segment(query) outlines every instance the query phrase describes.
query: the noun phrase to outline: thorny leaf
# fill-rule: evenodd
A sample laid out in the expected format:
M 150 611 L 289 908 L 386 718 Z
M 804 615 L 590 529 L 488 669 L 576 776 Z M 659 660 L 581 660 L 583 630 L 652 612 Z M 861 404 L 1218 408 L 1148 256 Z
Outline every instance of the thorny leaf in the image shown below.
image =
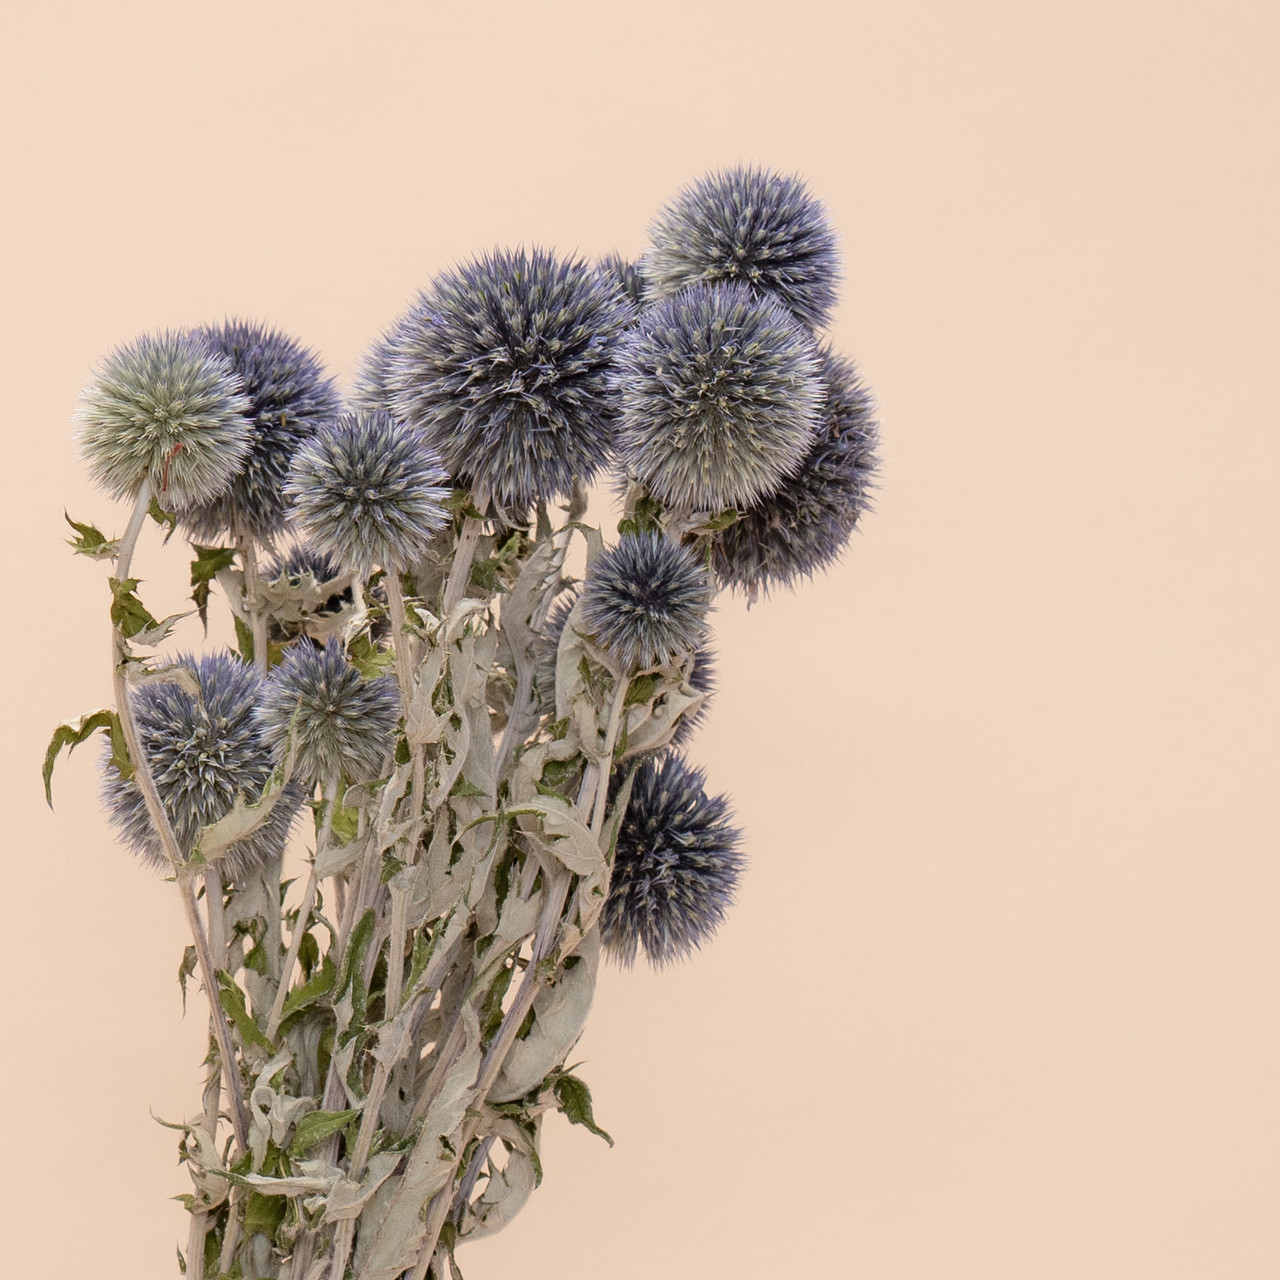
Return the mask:
M 120 580 L 110 576 L 108 582 L 112 595 L 110 618 L 113 624 L 127 640 L 148 628 L 153 628 L 160 624 L 141 602 L 135 593 L 140 580 L 132 578 Z
M 119 539 L 108 539 L 95 526 L 74 521 L 64 510 L 64 519 L 77 533 L 78 537 L 66 541 L 76 554 L 84 555 L 96 560 L 111 559 L 117 556 L 119 549 Z
M 579 1078 L 565 1072 L 556 1077 L 554 1088 L 560 1109 L 572 1123 L 582 1125 L 591 1132 L 603 1138 L 612 1147 L 614 1143 L 610 1135 L 595 1123 L 589 1086 Z
M 57 726 L 46 751 L 42 772 L 47 802 L 52 809 L 51 780 L 57 757 L 64 747 L 70 751 L 88 739 L 95 731 L 102 730 L 108 734 L 111 744 L 110 762 L 117 770 L 122 780 L 127 782 L 133 778 L 135 770 L 130 758 L 121 723 L 115 709 L 103 709 L 83 716 L 77 721 L 66 721 Z
M 191 563 L 190 576 L 191 598 L 196 604 L 200 619 L 207 632 L 207 609 L 211 585 L 219 572 L 232 566 L 235 561 L 235 549 L 224 547 L 207 547 L 196 545 L 192 547 L 197 556 Z

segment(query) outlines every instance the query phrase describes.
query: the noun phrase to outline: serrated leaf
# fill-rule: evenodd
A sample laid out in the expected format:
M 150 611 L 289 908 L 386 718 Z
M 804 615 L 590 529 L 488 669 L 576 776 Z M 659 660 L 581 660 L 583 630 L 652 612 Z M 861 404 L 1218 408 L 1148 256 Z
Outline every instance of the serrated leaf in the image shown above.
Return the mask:
M 658 687 L 659 682 L 657 677 L 651 673 L 634 677 L 630 683 L 624 699 L 624 708 L 646 703 L 651 700 Z
M 602 1138 L 612 1147 L 614 1143 L 610 1135 L 596 1124 L 593 1113 L 591 1093 L 586 1083 L 579 1078 L 567 1073 L 557 1076 L 554 1087 L 559 1109 L 572 1123 L 581 1125 Z
M 163 643 L 168 637 L 176 624 L 191 615 L 191 611 L 179 614 L 171 615 L 139 630 L 131 638 L 135 644 L 151 647 L 155 647 Z
M 288 1201 L 284 1197 L 272 1196 L 264 1196 L 255 1191 L 251 1191 L 246 1204 L 243 1230 L 246 1238 L 251 1238 L 256 1232 L 262 1232 L 273 1239 L 288 1209 Z
M 157 622 L 135 594 L 140 580 L 131 578 L 122 580 L 112 577 L 107 580 L 113 597 L 110 612 L 111 620 L 125 638 L 132 638 L 145 629 L 157 626 Z
M 74 521 L 64 510 L 64 518 L 79 536 L 66 541 L 75 553 L 97 560 L 115 558 L 119 549 L 119 539 L 108 539 L 95 526 Z
M 242 1041 L 246 1046 L 253 1045 L 263 1050 L 270 1057 L 273 1047 L 248 1012 L 244 993 L 225 970 L 220 970 L 217 975 L 220 986 L 219 1001 L 221 1008 L 231 1020 Z
M 288 994 L 282 1006 L 281 1015 L 281 1027 L 294 1014 L 311 1005 L 333 989 L 337 976 L 336 966 L 330 956 L 325 956 L 318 971 L 302 984 L 292 989 Z
M 356 1108 L 336 1112 L 330 1111 L 313 1111 L 304 1116 L 298 1121 L 289 1149 L 291 1156 L 298 1156 L 343 1129 L 360 1114 Z
M 168 526 L 168 530 L 163 541 L 166 543 L 176 529 L 177 523 L 177 517 L 174 513 L 164 510 L 160 505 L 157 499 L 153 497 L 148 508 L 148 515 L 155 523 L 161 526 Z
M 46 751 L 42 772 L 47 802 L 52 809 L 51 780 L 57 757 L 64 747 L 70 751 L 85 741 L 95 732 L 101 730 L 109 735 L 112 751 L 110 762 L 114 765 L 123 781 L 131 781 L 135 772 L 124 737 L 123 728 L 115 709 L 103 709 L 83 716 L 77 721 L 67 721 L 57 726 Z
M 232 548 L 220 547 L 205 547 L 196 545 L 194 549 L 197 557 L 191 562 L 190 585 L 193 589 L 191 598 L 195 603 L 202 623 L 207 631 L 207 608 L 211 585 L 218 572 L 231 566 L 235 559 L 235 552 Z

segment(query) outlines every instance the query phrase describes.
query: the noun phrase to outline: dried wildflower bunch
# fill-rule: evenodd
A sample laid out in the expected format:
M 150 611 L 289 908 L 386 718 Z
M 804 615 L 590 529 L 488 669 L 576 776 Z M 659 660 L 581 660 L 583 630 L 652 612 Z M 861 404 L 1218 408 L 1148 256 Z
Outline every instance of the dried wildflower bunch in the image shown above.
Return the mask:
M 503 1228 L 539 1183 L 542 1117 L 555 1109 L 598 1134 L 588 1087 L 565 1066 L 590 1007 L 601 955 L 664 966 L 700 948 L 724 919 L 744 871 L 742 839 L 726 800 L 682 754 L 715 689 L 709 618 L 719 588 L 755 597 L 833 563 L 866 509 L 877 444 L 872 402 L 853 365 L 817 334 L 835 302 L 836 244 L 824 210 L 797 178 L 741 168 L 707 176 L 660 213 L 640 259 L 565 260 L 546 250 L 493 252 L 442 274 L 371 347 L 348 407 L 313 352 L 277 331 L 241 320 L 139 338 L 106 358 L 82 396 L 79 439 L 92 476 L 132 511 L 120 539 L 73 521 L 75 551 L 109 563 L 115 706 L 58 726 L 44 764 L 47 789 L 58 752 L 102 732 L 102 797 L 123 842 L 174 881 L 193 936 L 180 976 L 196 975 L 210 998 L 210 1066 L 201 1106 L 176 1127 L 192 1180 L 186 1276 L 296 1280 L 443 1280 L 460 1245 Z M 134 551 L 150 519 L 193 538 L 193 606 L 204 623 L 214 587 L 233 616 L 236 650 L 163 656 L 184 615 L 155 619 L 138 594 Z M 587 481 L 611 474 L 625 507 L 613 544 L 584 523 Z M 586 576 L 576 583 L 565 568 L 575 539 L 585 543 Z M 306 862 L 294 880 L 281 874 L 291 832 Z

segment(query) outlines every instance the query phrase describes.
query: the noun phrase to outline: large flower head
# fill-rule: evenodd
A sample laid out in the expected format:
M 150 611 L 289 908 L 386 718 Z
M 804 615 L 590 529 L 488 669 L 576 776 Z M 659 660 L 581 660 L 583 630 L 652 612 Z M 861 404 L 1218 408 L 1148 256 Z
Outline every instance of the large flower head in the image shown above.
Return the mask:
M 628 471 L 665 504 L 679 509 L 716 512 L 750 503 L 773 490 L 801 461 L 815 434 L 822 405 L 817 355 L 810 337 L 784 309 L 741 286 L 695 286 L 648 309 L 624 343 L 617 362 L 622 414 L 617 436 L 617 450 Z
M 323 649 L 305 640 L 292 645 L 266 682 L 257 713 L 265 739 L 277 752 L 282 752 L 292 733 L 296 736 L 295 773 L 310 782 L 332 779 L 362 780 L 377 776 L 392 745 L 400 708 L 399 689 L 390 677 L 366 679 L 347 659 L 339 641 L 332 637 Z
M 640 263 L 625 259 L 616 253 L 607 253 L 597 260 L 597 267 L 603 276 L 612 283 L 632 306 L 638 308 L 650 301 L 649 292 Z
M 640 263 L 648 284 L 657 296 L 668 296 L 694 283 L 740 282 L 778 301 L 811 329 L 825 324 L 834 305 L 839 272 L 836 239 L 822 204 L 810 195 L 802 179 L 752 167 L 740 167 L 712 173 L 684 191 L 657 216 L 651 228 L 652 246 Z
M 389 382 L 394 354 L 400 335 L 406 324 L 406 318 L 401 317 L 387 330 L 382 333 L 360 357 L 353 379 L 353 389 L 350 399 L 354 408 L 369 411 L 384 411 L 396 416 L 393 409 Z
M 533 502 L 569 494 L 576 478 L 588 483 L 608 458 L 616 403 L 608 379 L 614 347 L 631 316 L 631 307 L 611 281 L 585 261 L 562 261 L 547 250 L 499 250 L 440 275 L 398 326 L 388 360 L 387 384 L 395 413 L 424 431 L 454 479 L 509 510 L 525 511 Z
M 626 814 L 620 827 L 607 900 L 601 916 L 602 939 L 609 950 L 625 965 L 632 965 L 641 946 L 655 968 L 684 957 L 712 936 L 732 902 L 743 868 L 739 831 L 731 823 L 727 798 L 706 795 L 704 771 L 692 767 L 682 755 L 673 751 L 659 761 L 644 764 L 636 774 Z
M 878 436 L 873 397 L 861 382 L 853 362 L 825 348 L 820 353 L 826 395 L 822 421 L 816 438 L 796 471 L 784 479 L 775 491 L 746 509 L 736 522 L 714 536 L 711 561 L 719 581 L 753 596 L 776 585 L 789 585 L 836 561 L 869 503 Z
M 284 491 L 290 465 L 299 444 L 339 415 L 342 403 L 316 355 L 288 336 L 258 324 L 231 320 L 196 330 L 192 336 L 226 358 L 240 379 L 249 401 L 250 449 L 227 492 L 186 512 L 183 522 L 197 538 L 211 540 L 226 532 L 268 542 L 284 528 L 288 506 Z
M 582 593 L 582 630 L 613 655 L 624 669 L 631 671 L 666 663 L 681 653 L 699 648 L 706 638 L 711 589 L 706 571 L 690 550 L 655 533 L 625 534 L 614 548 L 600 554 L 590 567 Z
M 420 432 L 395 421 L 383 411 L 348 413 L 302 446 L 295 457 L 285 492 L 294 502 L 293 518 L 317 551 L 364 575 L 377 566 L 396 573 L 420 561 L 435 533 L 447 523 L 445 476 L 437 454 L 429 448 Z
M 94 480 L 116 498 L 132 498 L 147 479 L 158 502 L 169 511 L 184 511 L 225 493 L 250 449 L 249 401 L 229 361 L 204 343 L 181 334 L 166 332 L 139 338 L 114 350 L 101 364 L 81 395 L 77 412 L 81 451 Z
M 202 828 L 223 818 L 231 809 L 238 794 L 251 803 L 258 798 L 276 762 L 254 714 L 262 680 L 253 668 L 226 652 L 201 657 L 180 656 L 176 661 L 195 673 L 201 691 L 198 699 L 177 684 L 146 684 L 131 693 L 141 741 L 159 796 L 172 825 L 183 857 L 189 857 Z M 103 761 L 103 796 L 111 820 L 129 845 L 153 868 L 170 868 L 136 780 L 123 781 L 106 752 Z M 290 784 L 277 801 L 264 825 L 230 847 L 221 864 L 237 877 L 282 851 L 303 798 L 301 791 Z

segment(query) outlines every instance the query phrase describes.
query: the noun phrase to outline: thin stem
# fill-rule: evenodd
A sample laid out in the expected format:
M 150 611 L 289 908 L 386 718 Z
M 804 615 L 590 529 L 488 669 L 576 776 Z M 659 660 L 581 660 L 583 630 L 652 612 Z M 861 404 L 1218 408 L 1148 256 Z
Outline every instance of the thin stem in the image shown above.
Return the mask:
M 443 597 L 442 612 L 446 617 L 463 597 L 470 580 L 472 563 L 476 548 L 483 531 L 483 519 L 467 516 L 464 520 Z
M 613 755 L 624 714 L 625 700 L 629 685 L 629 677 L 618 673 L 615 677 L 614 697 L 606 732 L 606 739 L 600 758 L 591 826 L 592 834 L 598 839 L 603 826 Z
M 255 668 L 264 677 L 269 671 L 269 654 L 268 621 L 262 606 L 261 588 L 258 570 L 256 546 L 252 538 L 245 537 L 238 540 L 244 568 L 245 596 L 245 606 L 251 620 Z

